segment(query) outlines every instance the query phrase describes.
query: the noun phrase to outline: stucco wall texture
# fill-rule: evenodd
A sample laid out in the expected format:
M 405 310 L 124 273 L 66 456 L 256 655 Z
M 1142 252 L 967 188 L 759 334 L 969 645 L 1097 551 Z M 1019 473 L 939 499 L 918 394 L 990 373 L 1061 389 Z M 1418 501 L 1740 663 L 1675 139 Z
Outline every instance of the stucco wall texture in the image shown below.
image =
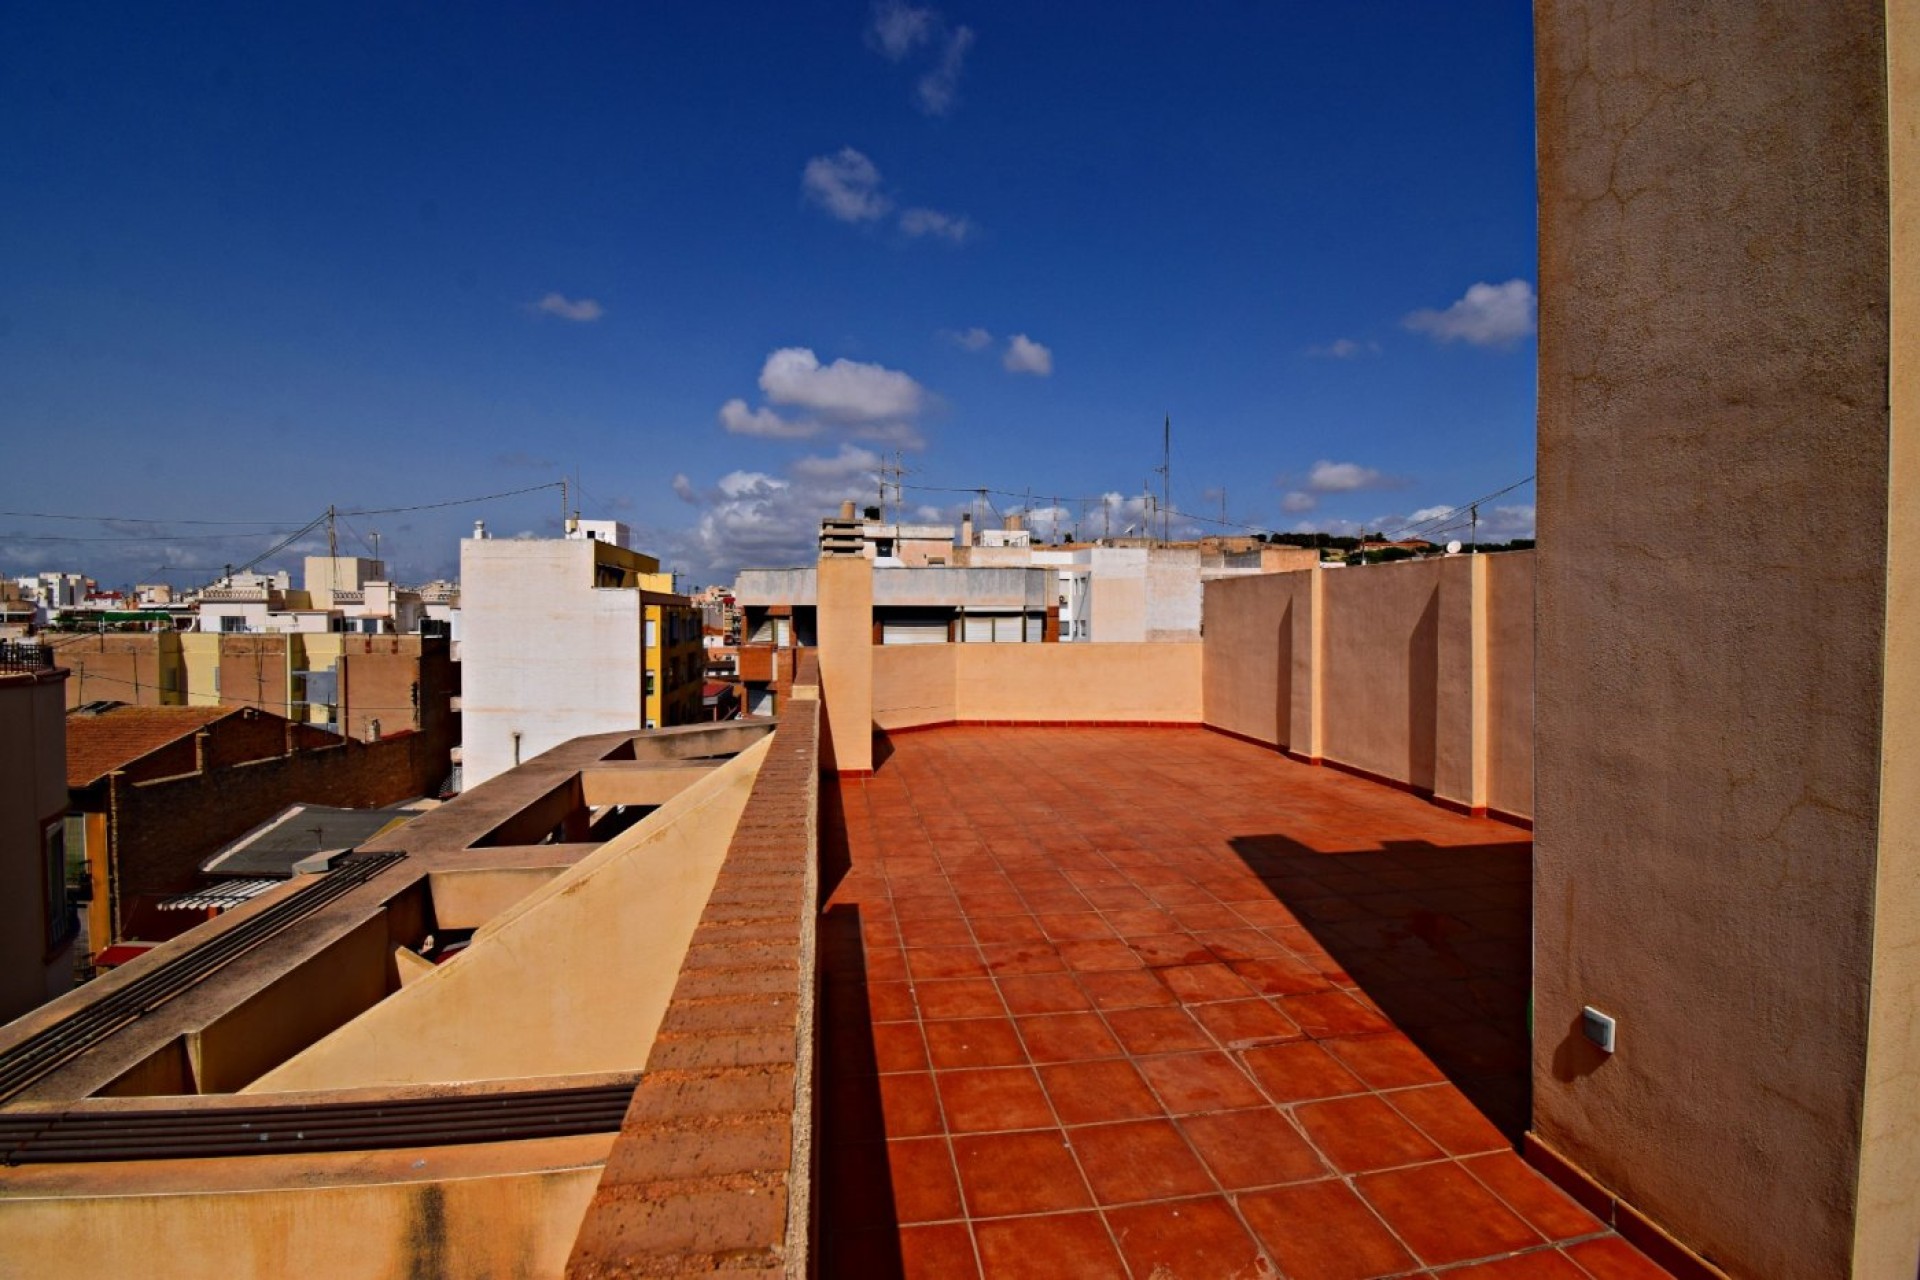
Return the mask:
M 1401 562 L 1361 569 L 1301 571 L 1215 581 L 1206 584 L 1204 698 L 1206 723 L 1307 757 L 1343 764 L 1455 803 L 1524 819 L 1532 815 L 1533 552 Z
M 1914 662 L 1912 333 L 1898 362 L 1889 313 L 1911 317 L 1915 4 L 1874 0 L 1699 0 L 1618 4 L 1542 0 L 1536 7 L 1541 263 L 1535 925 L 1536 1133 L 1708 1259 L 1743 1277 L 1914 1276 L 1916 1267 L 1914 1027 L 1914 684 Z M 1619 1018 L 1618 1052 L 1603 1059 L 1574 1026 L 1585 1003 Z M 1908 542 L 1890 545 L 1889 507 Z
M 1198 723 L 1201 715 L 1201 644 L 1192 642 L 1095 645 L 1025 644 L 961 644 L 871 647 L 874 721 L 881 730 L 964 721 Z

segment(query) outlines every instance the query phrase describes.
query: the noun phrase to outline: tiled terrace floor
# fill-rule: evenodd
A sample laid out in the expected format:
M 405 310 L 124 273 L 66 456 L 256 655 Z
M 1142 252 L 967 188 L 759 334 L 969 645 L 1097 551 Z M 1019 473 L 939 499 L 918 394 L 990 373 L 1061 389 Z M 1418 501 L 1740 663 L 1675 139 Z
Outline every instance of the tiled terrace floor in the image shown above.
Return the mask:
M 873 777 L 844 781 L 825 799 L 822 1260 L 827 1277 L 1110 1276 L 1178 1280 L 1255 1276 L 1639 1277 L 1665 1275 L 1521 1162 L 1512 1149 L 1527 1108 L 1525 1017 L 1530 843 L 1523 830 L 1453 815 L 1410 796 L 1197 729 L 949 728 L 894 737 Z

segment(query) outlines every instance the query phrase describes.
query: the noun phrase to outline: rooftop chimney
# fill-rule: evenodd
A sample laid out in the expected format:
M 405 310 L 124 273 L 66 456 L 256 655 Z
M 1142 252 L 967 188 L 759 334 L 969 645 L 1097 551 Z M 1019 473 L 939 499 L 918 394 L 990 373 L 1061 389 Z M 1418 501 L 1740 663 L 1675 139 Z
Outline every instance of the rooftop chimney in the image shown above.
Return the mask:
M 962 514 L 961 521 L 960 545 L 970 547 L 974 544 L 973 516 L 970 511 Z
M 854 519 L 856 515 L 856 505 L 854 501 L 850 499 L 845 501 L 841 504 L 840 513 L 840 518 L 848 520 Z
M 1003 519 L 1003 528 L 1007 531 L 1019 531 L 1023 526 L 1023 513 L 1010 512 Z
M 477 540 L 484 540 L 489 537 L 484 520 L 476 520 L 474 526 L 474 538 Z

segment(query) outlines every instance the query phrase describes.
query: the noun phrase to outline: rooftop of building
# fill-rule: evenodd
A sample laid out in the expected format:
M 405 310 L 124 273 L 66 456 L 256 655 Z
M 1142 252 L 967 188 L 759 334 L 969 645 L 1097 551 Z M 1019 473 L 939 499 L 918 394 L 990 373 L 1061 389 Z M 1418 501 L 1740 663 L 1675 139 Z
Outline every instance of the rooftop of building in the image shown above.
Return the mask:
M 68 787 L 83 788 L 160 748 L 199 732 L 214 722 L 235 715 L 260 713 L 229 706 L 136 706 L 120 704 L 95 713 L 78 708 L 66 718 L 66 738 Z

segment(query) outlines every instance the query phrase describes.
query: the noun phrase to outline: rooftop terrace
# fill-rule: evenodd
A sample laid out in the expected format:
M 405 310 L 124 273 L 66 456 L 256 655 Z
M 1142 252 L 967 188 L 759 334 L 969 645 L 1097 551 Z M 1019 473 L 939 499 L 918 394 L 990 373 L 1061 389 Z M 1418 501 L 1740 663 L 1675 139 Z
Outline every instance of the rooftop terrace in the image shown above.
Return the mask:
M 1407 794 L 1197 729 L 952 727 L 891 737 L 872 777 L 843 780 L 823 798 L 821 1273 L 846 1276 L 1361 1276 L 1435 1273 L 1553 1277 L 1665 1275 L 1513 1154 L 1527 1115 L 1528 832 L 1509 824 L 1455 815 Z

